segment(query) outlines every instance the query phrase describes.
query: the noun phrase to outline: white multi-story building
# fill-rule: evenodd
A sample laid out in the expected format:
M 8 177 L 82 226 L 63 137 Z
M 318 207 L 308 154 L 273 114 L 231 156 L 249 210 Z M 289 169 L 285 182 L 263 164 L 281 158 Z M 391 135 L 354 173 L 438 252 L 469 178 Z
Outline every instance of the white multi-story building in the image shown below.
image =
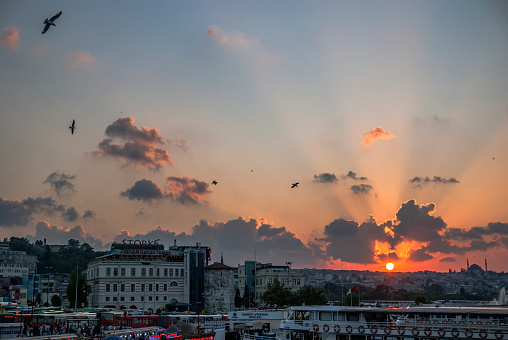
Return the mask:
M 185 311 L 200 311 L 203 307 L 204 269 L 211 257 L 210 248 L 199 246 L 176 246 L 176 243 L 167 250 L 157 241 L 125 240 L 121 243 L 113 243 L 110 253 L 96 259 L 89 264 L 87 270 L 87 279 L 92 288 L 88 300 L 89 306 L 101 308 L 107 307 L 135 309 L 140 309 L 153 312 L 158 309 Z

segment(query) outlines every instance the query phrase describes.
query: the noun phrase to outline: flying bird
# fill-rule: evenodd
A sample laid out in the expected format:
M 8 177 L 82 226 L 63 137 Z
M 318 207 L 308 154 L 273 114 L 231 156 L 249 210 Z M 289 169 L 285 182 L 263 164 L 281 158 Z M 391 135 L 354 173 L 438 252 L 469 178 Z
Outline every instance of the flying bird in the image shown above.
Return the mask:
M 62 12 L 61 10 L 59 13 L 50 18 L 51 19 L 46 18 L 44 22 L 45 25 L 43 30 L 42 33 L 43 34 L 51 27 L 49 26 L 54 26 L 56 27 L 55 23 L 54 25 L 54 20 L 55 20 L 61 16 Z
M 291 187 L 292 188 L 298 187 L 299 183 L 300 182 L 295 182 L 297 183 L 293 183 Z
M 211 184 L 213 185 L 217 185 L 219 183 L 217 181 L 213 180 Z
M 75 125 L 75 121 L 74 119 L 71 126 L 69 126 L 69 129 L 71 129 L 71 134 L 73 134 L 75 129 L 76 129 Z

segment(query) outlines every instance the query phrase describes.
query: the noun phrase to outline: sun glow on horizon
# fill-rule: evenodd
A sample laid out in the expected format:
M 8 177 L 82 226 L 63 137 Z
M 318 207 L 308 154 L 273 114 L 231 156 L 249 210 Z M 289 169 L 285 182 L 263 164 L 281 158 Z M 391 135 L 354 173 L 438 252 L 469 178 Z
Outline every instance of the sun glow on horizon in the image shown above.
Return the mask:
M 386 265 L 386 269 L 390 271 L 394 269 L 394 264 L 392 263 L 387 263 Z

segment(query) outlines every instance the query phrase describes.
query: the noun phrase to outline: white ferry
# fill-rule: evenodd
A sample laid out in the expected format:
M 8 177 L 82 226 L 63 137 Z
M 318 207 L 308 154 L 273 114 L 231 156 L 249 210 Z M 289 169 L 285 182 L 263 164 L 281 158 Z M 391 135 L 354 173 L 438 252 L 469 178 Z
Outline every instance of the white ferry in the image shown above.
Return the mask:
M 296 306 L 289 308 L 287 318 L 283 320 L 280 325 L 281 334 L 279 338 L 291 340 L 347 340 L 356 339 L 360 340 L 375 339 L 407 338 L 430 339 L 462 339 L 495 340 L 508 339 L 508 308 L 494 307 L 419 307 L 391 308 L 328 306 Z

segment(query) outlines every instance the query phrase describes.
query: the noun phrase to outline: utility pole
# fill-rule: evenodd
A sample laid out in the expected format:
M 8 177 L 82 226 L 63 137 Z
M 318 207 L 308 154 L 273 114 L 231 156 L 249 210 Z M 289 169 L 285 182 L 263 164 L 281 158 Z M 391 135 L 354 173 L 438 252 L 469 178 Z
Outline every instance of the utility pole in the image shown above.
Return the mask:
M 77 264 L 76 268 L 77 272 L 76 277 L 76 287 L 75 304 L 75 309 L 77 309 L 78 292 L 79 272 L 79 267 Z

